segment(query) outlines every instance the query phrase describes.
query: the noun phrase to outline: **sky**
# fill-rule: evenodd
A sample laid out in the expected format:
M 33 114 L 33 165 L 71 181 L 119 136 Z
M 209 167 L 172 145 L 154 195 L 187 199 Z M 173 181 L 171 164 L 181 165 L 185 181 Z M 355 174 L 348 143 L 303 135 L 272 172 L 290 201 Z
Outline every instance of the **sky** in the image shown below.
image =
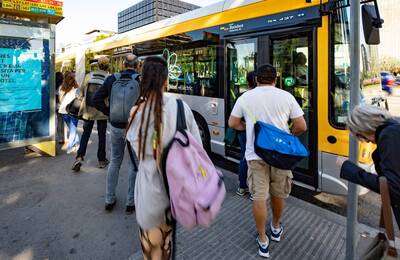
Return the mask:
M 86 33 L 94 29 L 99 29 L 117 31 L 117 16 L 119 12 L 141 1 L 139 0 L 64 0 L 64 20 L 57 25 L 57 47 L 62 43 L 68 43 L 77 41 Z M 200 6 L 204 6 L 220 1 L 218 0 L 185 0 L 185 2 L 191 3 Z

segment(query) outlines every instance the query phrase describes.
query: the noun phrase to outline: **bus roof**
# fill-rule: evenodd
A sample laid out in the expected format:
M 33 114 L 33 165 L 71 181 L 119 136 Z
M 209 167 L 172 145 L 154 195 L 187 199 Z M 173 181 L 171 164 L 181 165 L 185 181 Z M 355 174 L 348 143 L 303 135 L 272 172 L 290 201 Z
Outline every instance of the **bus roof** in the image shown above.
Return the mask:
M 309 4 L 304 0 L 225 0 L 214 4 L 163 20 L 120 34 L 115 35 L 100 41 L 88 44 L 86 47 L 89 52 L 96 52 L 120 47 L 177 34 L 199 29 L 211 27 L 224 24 L 231 22 L 253 18 L 287 11 L 310 7 L 320 4 L 320 0 L 311 0 Z M 68 52 L 58 56 L 57 60 L 72 56 Z M 323 3 L 330 1 L 324 0 Z

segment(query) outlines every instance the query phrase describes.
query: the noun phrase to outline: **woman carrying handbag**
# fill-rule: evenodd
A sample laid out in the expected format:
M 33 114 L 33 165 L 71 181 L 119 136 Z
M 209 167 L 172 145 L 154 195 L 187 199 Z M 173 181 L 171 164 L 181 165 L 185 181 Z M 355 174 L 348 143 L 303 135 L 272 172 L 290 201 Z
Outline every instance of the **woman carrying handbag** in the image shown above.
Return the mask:
M 68 128 L 68 139 L 67 154 L 71 153 L 78 150 L 80 140 L 77 131 L 78 119 L 70 115 L 67 110 L 67 106 L 73 101 L 74 101 L 77 96 L 78 90 L 78 84 L 75 79 L 75 74 L 72 72 L 66 72 L 63 83 L 61 87 L 60 94 L 60 103 L 59 112 L 62 116 L 64 121 Z

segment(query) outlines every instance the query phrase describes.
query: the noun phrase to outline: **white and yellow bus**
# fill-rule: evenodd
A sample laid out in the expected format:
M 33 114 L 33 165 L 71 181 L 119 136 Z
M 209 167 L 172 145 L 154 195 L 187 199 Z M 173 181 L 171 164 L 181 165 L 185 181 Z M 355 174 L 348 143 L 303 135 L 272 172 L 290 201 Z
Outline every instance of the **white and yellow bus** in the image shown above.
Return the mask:
M 347 194 L 347 183 L 339 178 L 339 170 L 335 164 L 336 156 L 348 156 L 349 132 L 343 127 L 349 108 L 349 72 L 350 64 L 349 41 L 350 26 L 349 19 L 349 9 L 347 1 L 293 0 L 227 0 L 96 42 L 60 55 L 56 59 L 59 69 L 66 64 L 73 65 L 79 79 L 90 70 L 89 61 L 97 56 L 106 55 L 112 59 L 112 72 L 121 70 L 123 56 L 128 52 L 137 54 L 141 58 L 151 55 L 164 55 L 168 61 L 170 70 L 169 92 L 180 97 L 188 103 L 193 111 L 201 131 L 204 145 L 208 150 L 234 161 L 238 159 L 239 152 L 238 141 L 225 142 L 225 134 L 227 130 L 227 121 L 236 98 L 247 89 L 246 74 L 262 64 L 269 63 L 274 65 L 278 70 L 277 86 L 291 92 L 304 110 L 309 129 L 301 138 L 310 151 L 310 157 L 302 162 L 295 171 L 295 181 L 299 184 L 317 190 L 338 194 Z M 371 147 L 361 146 L 360 162 L 369 168 Z M 363 56 L 374 54 L 367 45 L 363 45 Z

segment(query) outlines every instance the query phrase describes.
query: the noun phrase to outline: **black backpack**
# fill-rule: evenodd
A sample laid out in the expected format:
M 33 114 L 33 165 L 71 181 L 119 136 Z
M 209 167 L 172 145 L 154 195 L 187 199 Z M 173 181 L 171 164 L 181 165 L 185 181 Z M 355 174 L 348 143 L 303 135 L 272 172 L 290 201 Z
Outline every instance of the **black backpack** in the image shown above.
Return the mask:
M 85 92 L 86 105 L 89 106 L 94 107 L 94 105 L 92 101 L 94 95 L 99 88 L 102 87 L 106 78 L 106 75 L 94 72 L 92 72 L 88 75 L 90 75 L 90 78 L 87 83 L 86 94 Z

